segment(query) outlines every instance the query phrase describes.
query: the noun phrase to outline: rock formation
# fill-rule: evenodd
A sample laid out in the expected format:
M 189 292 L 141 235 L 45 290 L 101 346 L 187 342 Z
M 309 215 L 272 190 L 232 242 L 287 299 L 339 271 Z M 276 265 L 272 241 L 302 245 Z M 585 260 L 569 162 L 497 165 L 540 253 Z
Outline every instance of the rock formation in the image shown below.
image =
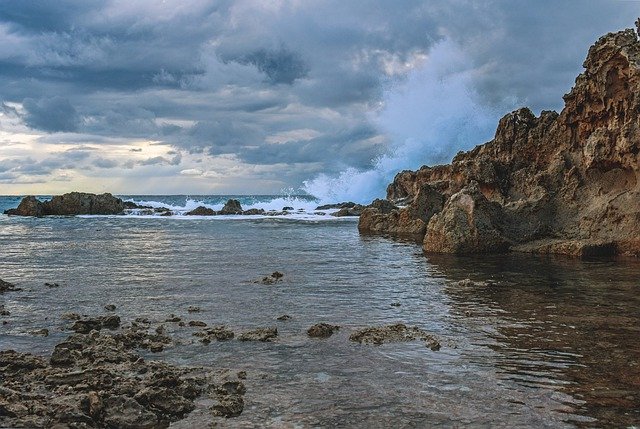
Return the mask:
M 500 119 L 494 139 L 467 152 L 458 153 L 450 164 L 399 172 L 387 190 L 387 200 L 363 211 L 359 225 L 360 232 L 412 234 L 422 238 L 424 251 L 456 254 L 512 251 L 569 254 L 581 256 L 604 255 L 640 255 L 640 43 L 635 31 L 629 29 L 605 35 L 589 49 L 584 72 L 579 75 L 572 90 L 564 96 L 565 106 L 561 113 L 543 111 L 537 118 L 527 107 L 517 110 Z
M 16 209 L 10 209 L 4 212 L 9 215 L 43 217 L 41 216 L 54 215 L 62 216 L 67 215 L 109 215 L 122 214 L 126 207 L 124 202 L 120 199 L 115 197 L 109 193 L 99 195 L 87 193 L 72 192 L 63 195 L 55 196 L 50 201 L 41 201 L 33 196 L 28 196 L 24 198 Z

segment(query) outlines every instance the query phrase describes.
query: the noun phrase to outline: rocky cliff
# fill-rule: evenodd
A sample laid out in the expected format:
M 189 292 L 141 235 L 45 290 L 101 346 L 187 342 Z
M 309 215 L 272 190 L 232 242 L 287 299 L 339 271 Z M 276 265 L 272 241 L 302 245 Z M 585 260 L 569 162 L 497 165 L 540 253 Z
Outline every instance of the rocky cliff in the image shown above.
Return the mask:
M 457 154 L 451 164 L 400 172 L 387 189 L 387 200 L 402 207 L 368 208 L 362 213 L 359 225 L 360 232 L 414 234 L 421 238 L 425 252 L 470 253 L 514 251 L 571 254 L 580 256 L 622 254 L 640 256 L 640 43 L 634 30 L 606 34 L 589 49 L 583 73 L 578 76 L 572 90 L 564 96 L 565 106 L 561 113 L 544 111 L 537 117 L 525 107 L 507 115 L 500 120 L 494 139 L 469 151 Z

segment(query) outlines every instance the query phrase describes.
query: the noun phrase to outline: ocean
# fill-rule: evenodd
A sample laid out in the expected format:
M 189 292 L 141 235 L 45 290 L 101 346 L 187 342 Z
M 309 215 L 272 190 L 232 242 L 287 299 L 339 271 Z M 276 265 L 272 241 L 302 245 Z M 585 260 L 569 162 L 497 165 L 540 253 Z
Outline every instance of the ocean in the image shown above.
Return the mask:
M 204 427 L 214 421 L 223 427 L 529 427 L 628 427 L 640 424 L 640 263 L 635 260 L 579 260 L 561 257 L 514 255 L 462 257 L 423 254 L 419 242 L 358 234 L 356 217 L 332 217 L 329 210 L 316 213 L 317 200 L 306 196 L 237 196 L 244 208 L 293 209 L 288 216 L 182 216 L 200 204 L 219 210 L 230 196 L 122 196 L 139 204 L 170 207 L 177 215 L 169 217 L 144 215 L 25 218 L 0 215 L 0 277 L 24 289 L 0 295 L 0 303 L 11 313 L 0 327 L 0 347 L 47 356 L 69 333 L 69 322 L 60 318 L 63 313 L 105 315 L 104 305 L 113 304 L 124 323 L 141 316 L 160 324 L 172 315 L 213 325 L 224 324 L 237 333 L 260 327 L 278 327 L 278 337 L 272 343 L 229 341 L 202 344 L 192 335 L 196 328 L 165 323 L 176 344 L 158 353 L 142 352 L 146 359 L 164 360 L 175 364 L 247 371 L 245 409 L 238 418 L 216 418 L 199 409 L 171 427 Z M 418 341 L 365 346 L 348 340 L 356 329 L 400 322 L 423 329 L 438 337 L 442 346 L 437 352 Z M 308 338 L 306 330 L 320 321 L 341 326 L 339 331 L 328 339 Z M 20 197 L 0 197 L 0 211 L 17 206 Z M 282 281 L 267 285 L 259 281 L 276 270 L 283 274 Z M 47 338 L 29 333 L 42 328 L 50 329 Z M 188 313 L 188 306 L 199 306 L 201 313 Z M 285 313 L 291 320 L 276 320 Z

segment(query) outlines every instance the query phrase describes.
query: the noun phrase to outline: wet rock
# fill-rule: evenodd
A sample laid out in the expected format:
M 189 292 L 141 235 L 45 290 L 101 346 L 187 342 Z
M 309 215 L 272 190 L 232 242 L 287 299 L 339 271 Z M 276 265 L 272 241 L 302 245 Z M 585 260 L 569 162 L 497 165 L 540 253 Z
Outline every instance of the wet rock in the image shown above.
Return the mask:
M 294 211 L 294 208 L 290 206 L 286 206 L 282 208 L 282 211 Z
M 213 391 L 218 396 L 231 398 L 242 395 L 246 389 L 242 386 L 227 383 L 215 384 L 205 375 L 186 368 L 178 368 L 165 363 L 144 360 L 132 350 L 150 341 L 152 350 L 156 344 L 165 344 L 169 338 L 149 333 L 146 328 L 138 328 L 133 325 L 114 334 L 103 334 L 96 332 L 89 334 L 73 334 L 56 346 L 49 360 L 28 354 L 9 351 L 0 351 L 0 372 L 2 379 L 0 390 L 0 427 L 69 427 L 150 428 L 167 427 L 172 422 L 179 420 L 195 408 L 194 400 L 205 391 Z M 228 415 L 238 414 L 237 400 L 222 400 Z
M 165 321 L 165 322 L 169 322 L 176 323 L 181 321 L 182 320 L 180 317 L 176 316 L 173 314 L 171 314 Z
M 240 395 L 219 395 L 217 398 L 217 403 L 211 407 L 211 411 L 214 416 L 225 417 L 227 418 L 239 416 L 242 412 L 244 408 L 244 398 Z
M 73 312 L 68 312 L 70 313 L 65 313 L 61 315 L 61 318 L 65 320 L 80 320 L 81 318 L 80 314 Z
M 37 336 L 48 337 L 49 335 L 49 331 L 47 328 L 44 328 L 40 329 L 29 331 L 29 334 L 33 336 Z
M 43 284 L 50 288 L 56 288 L 60 287 L 60 284 L 56 283 L 47 282 Z
M 276 283 L 282 279 L 284 275 L 284 274 L 281 273 L 277 271 L 275 271 L 270 275 L 262 278 L 259 282 L 266 285 L 270 285 Z
M 361 205 L 354 205 L 353 207 L 349 208 L 342 208 L 336 212 L 335 212 L 330 215 L 336 217 L 355 216 L 360 216 L 365 207 Z
M 328 204 L 319 206 L 314 210 L 320 210 L 341 209 L 345 209 L 345 208 L 349 209 L 359 205 L 353 202 L 341 202 L 343 203 L 332 204 Z
M 4 281 L 0 279 L 0 293 L 2 293 L 14 291 L 20 291 L 21 289 L 16 287 L 14 284 Z
M 112 315 L 110 316 L 101 316 L 93 318 L 87 318 L 78 320 L 72 325 L 71 329 L 79 333 L 88 333 L 93 330 L 98 331 L 105 328 L 110 329 L 117 329 L 120 325 L 120 317 L 116 315 Z
M 286 315 L 284 315 L 277 317 L 277 320 L 282 321 L 287 321 L 292 319 L 292 317 L 288 315 L 284 314 Z
M 190 216 L 212 216 L 218 214 L 213 209 L 202 206 L 200 206 L 195 209 L 186 213 L 185 214 L 185 215 Z
M 6 310 L 4 305 L 0 305 L 0 316 L 9 316 L 10 314 L 11 313 L 7 310 Z
M 208 344 L 213 341 L 224 341 L 232 339 L 234 337 L 234 333 L 229 329 L 225 326 L 221 325 L 216 327 L 208 328 L 198 332 L 194 333 L 193 336 L 199 337 L 201 343 Z
M 109 304 L 104 306 L 104 309 L 108 311 L 114 311 L 116 310 L 116 306 L 112 304 Z
M 409 327 L 401 323 L 396 324 L 377 327 L 371 327 L 359 330 L 353 333 L 349 338 L 351 341 L 363 344 L 373 344 L 378 345 L 387 343 L 413 341 L 418 340 L 424 341 L 426 345 L 435 351 L 439 350 L 441 346 L 438 340 L 433 336 L 427 332 L 417 327 Z
M 307 331 L 308 336 L 314 338 L 327 338 L 331 336 L 335 332 L 341 328 L 336 325 L 332 325 L 324 323 L 318 323 L 309 328 Z
M 112 396 L 105 399 L 104 404 L 104 412 L 103 423 L 109 427 L 127 429 L 148 428 L 150 429 L 158 427 L 159 424 L 157 416 L 152 412 L 146 409 L 138 402 L 133 397 L 122 396 Z
M 188 312 L 193 313 L 197 312 L 201 312 L 201 308 L 197 306 L 189 306 L 187 309 Z
M 193 320 L 194 321 L 189 321 L 188 324 L 191 327 L 206 327 L 207 325 L 206 323 L 201 321 L 197 321 Z
M 278 333 L 277 328 L 260 328 L 253 330 L 242 333 L 238 338 L 241 341 L 254 341 L 267 342 L 277 337 Z
M 239 201 L 235 199 L 229 199 L 219 213 L 219 214 L 224 215 L 235 215 L 242 214 L 243 211 L 241 205 Z
M 242 212 L 243 215 L 265 215 L 265 213 L 266 213 L 264 209 L 259 209 L 255 208 L 253 209 L 249 209 Z
M 401 303 L 399 302 L 394 302 L 390 304 L 390 306 L 395 307 L 400 307 L 401 305 Z
M 243 380 L 247 378 L 247 372 L 243 370 L 237 373 L 237 376 L 238 378 Z

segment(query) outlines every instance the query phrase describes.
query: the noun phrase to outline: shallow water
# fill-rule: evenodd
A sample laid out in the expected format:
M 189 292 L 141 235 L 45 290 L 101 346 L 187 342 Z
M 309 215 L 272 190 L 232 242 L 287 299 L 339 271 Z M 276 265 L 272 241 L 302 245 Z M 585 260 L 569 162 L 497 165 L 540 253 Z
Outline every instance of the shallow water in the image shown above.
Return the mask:
M 240 219 L 236 220 L 104 217 L 28 219 L 0 216 L 0 277 L 25 289 L 0 298 L 11 314 L 0 328 L 0 347 L 45 354 L 68 334 L 60 314 L 71 311 L 92 315 L 104 313 L 104 304 L 115 304 L 124 322 L 142 316 L 161 323 L 172 312 L 188 320 L 227 325 L 237 333 L 256 327 L 278 326 L 279 336 L 273 344 L 232 341 L 202 345 L 190 335 L 198 329 L 165 324 L 180 343 L 164 352 L 147 356 L 180 364 L 247 370 L 245 410 L 239 418 L 215 420 L 224 427 L 305 427 L 314 426 L 397 427 L 454 426 L 521 427 L 630 426 L 640 424 L 640 265 L 634 261 L 581 261 L 524 256 L 464 258 L 424 256 L 415 243 L 358 235 L 355 220 Z M 416 325 L 435 334 L 444 346 L 436 353 L 419 342 L 368 346 L 348 342 L 349 333 L 360 327 L 397 322 Z M 342 325 L 340 332 L 326 340 L 308 339 L 305 329 L 319 321 Z M 175 427 L 200 427 L 214 419 L 202 408 Z M 253 282 L 277 269 L 286 275 L 281 283 L 268 286 Z M 52 331 L 48 338 L 30 336 L 27 331 L 45 327 Z M 202 313 L 187 314 L 189 305 L 201 306 Z M 282 313 L 293 316 L 289 322 L 275 321 Z M 59 282 L 59 288 L 45 287 L 44 282 Z

